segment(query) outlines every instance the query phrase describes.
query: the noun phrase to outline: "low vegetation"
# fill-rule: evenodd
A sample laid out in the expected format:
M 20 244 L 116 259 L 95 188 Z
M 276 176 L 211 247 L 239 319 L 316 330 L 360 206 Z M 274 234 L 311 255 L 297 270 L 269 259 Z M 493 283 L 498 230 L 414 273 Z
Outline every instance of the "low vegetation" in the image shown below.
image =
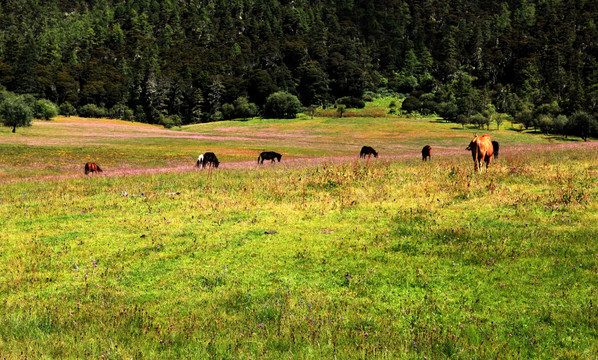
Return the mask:
M 452 125 L 412 119 L 377 119 L 379 126 L 373 130 L 368 118 L 326 118 L 210 124 L 170 131 L 147 125 L 127 125 L 116 121 L 61 118 L 26 129 L 16 138 L 5 129 L 4 140 L 31 142 L 44 132 L 45 145 L 3 145 L 2 168 L 14 172 L 0 188 L 0 295 L 0 347 L 4 358 L 290 358 L 490 358 L 592 358 L 598 351 L 595 341 L 598 327 L 598 243 L 598 158 L 594 144 L 569 143 L 549 146 L 550 138 L 503 131 L 492 132 L 506 145 L 488 173 L 473 174 L 471 160 L 464 147 L 471 134 Z M 183 169 L 131 175 L 122 169 L 184 164 L 207 145 L 220 148 L 224 168 L 211 171 Z M 256 165 L 252 133 L 257 139 L 269 132 L 282 135 L 288 150 L 281 163 Z M 38 177 L 39 163 L 26 160 L 37 153 L 38 159 L 64 159 L 58 170 L 73 166 L 73 175 L 23 182 L 23 176 Z M 380 159 L 358 160 L 350 139 L 361 133 L 360 144 L 378 138 Z M 83 176 L 81 156 L 86 152 L 103 161 L 113 157 L 113 164 L 104 168 L 106 176 Z M 424 135 L 439 152 L 423 165 L 418 154 Z M 94 127 L 98 146 L 84 143 L 85 124 Z M 329 153 L 337 155 L 305 164 L 292 159 Z M 69 129 L 69 144 L 51 145 Z M 202 139 L 173 138 L 173 134 L 206 136 Z M 312 133 L 289 136 L 308 125 Z M 308 134 L 314 149 L 310 153 L 304 143 Z M 333 150 L 327 142 L 334 136 L 338 145 Z M 116 134 L 127 131 L 126 145 Z M 225 168 L 235 158 L 241 166 Z

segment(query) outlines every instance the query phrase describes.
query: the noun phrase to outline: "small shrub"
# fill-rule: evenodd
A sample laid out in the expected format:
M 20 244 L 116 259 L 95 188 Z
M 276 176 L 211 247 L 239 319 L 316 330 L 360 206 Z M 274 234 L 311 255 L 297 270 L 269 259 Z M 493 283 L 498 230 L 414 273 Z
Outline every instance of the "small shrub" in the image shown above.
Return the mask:
M 76 114 L 76 110 L 74 106 L 69 102 L 68 101 L 60 105 L 59 110 L 59 114 L 68 117 Z
M 123 120 L 132 121 L 136 120 L 135 119 L 135 116 L 133 110 L 128 108 L 124 110 Z
M 421 107 L 421 103 L 419 99 L 417 97 L 413 96 L 409 96 L 403 101 L 402 105 L 402 109 L 408 113 L 414 112 L 416 111 L 420 111 Z
M 110 118 L 121 119 L 125 119 L 127 116 L 127 110 L 128 112 L 129 110 L 131 117 L 133 113 L 126 105 L 122 104 L 116 104 L 110 109 L 109 114 L 108 114 Z
M 48 120 L 58 115 L 58 107 L 52 101 L 44 99 L 36 100 L 34 111 L 34 117 L 39 119 Z
M 166 128 L 169 129 L 176 126 L 181 126 L 182 122 L 180 116 L 176 115 L 166 115 L 161 117 L 160 124 Z
M 235 115 L 235 109 L 234 105 L 229 103 L 226 103 L 222 105 L 220 109 L 222 114 L 222 119 L 227 120 L 233 119 Z
M 90 118 L 101 118 L 106 117 L 107 113 L 105 109 L 94 104 L 86 104 L 80 108 L 78 112 L 80 116 Z

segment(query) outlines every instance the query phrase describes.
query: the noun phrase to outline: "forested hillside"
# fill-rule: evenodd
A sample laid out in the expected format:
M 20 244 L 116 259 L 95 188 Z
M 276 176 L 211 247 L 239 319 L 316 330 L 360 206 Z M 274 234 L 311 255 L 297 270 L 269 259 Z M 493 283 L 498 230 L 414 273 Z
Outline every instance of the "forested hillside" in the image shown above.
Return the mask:
M 358 97 L 382 91 L 409 94 L 406 110 L 440 114 L 450 120 L 466 122 L 489 110 L 510 114 L 527 126 L 538 126 L 541 115 L 549 115 L 552 128 L 559 115 L 571 116 L 581 111 L 591 117 L 598 112 L 598 2 L 591 0 L 453 0 L 279 0 L 86 0 L 60 0 L 49 2 L 33 0 L 7 0 L 0 3 L 0 83 L 8 90 L 50 100 L 60 105 L 71 104 L 80 112 L 106 112 L 121 117 L 157 124 L 169 117 L 183 123 L 217 120 L 227 115 L 232 104 L 254 104 L 261 110 L 270 94 L 281 90 L 296 95 L 304 106 L 333 104 L 340 97 Z

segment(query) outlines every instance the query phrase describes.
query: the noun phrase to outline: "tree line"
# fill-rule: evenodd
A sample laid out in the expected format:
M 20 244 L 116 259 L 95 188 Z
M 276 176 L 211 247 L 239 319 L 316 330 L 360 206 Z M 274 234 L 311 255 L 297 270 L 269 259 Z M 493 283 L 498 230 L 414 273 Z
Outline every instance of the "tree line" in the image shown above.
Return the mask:
M 333 106 L 339 98 L 362 99 L 366 93 L 394 92 L 408 95 L 403 105 L 405 111 L 439 114 L 451 122 L 482 124 L 511 117 L 514 121 L 549 132 L 577 132 L 577 118 L 587 118 L 589 136 L 596 135 L 598 108 L 598 4 L 592 0 L 449 0 L 227 0 L 78 0 L 43 2 L 32 0 L 8 0 L 0 3 L 0 84 L 8 91 L 50 101 L 85 116 L 108 116 L 169 126 L 265 114 L 268 97 L 279 92 L 295 97 L 302 106 Z

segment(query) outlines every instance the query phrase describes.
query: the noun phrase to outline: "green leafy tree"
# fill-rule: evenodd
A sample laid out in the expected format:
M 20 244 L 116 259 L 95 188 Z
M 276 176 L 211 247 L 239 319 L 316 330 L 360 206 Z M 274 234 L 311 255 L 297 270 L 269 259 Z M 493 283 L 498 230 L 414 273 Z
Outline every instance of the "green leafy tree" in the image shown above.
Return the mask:
M 534 116 L 533 111 L 532 111 L 528 109 L 522 109 L 524 110 L 518 112 L 515 117 L 515 121 L 518 123 L 522 124 L 525 128 L 526 130 L 533 126 L 535 126 L 535 120 Z
M 597 135 L 598 131 L 598 123 L 596 119 L 591 115 L 585 112 L 580 111 L 572 115 L 570 119 L 570 127 L 572 134 L 581 137 L 585 142 L 591 135 Z
M 490 122 L 490 119 L 486 116 L 480 113 L 477 113 L 469 118 L 469 123 L 477 125 L 481 130 L 485 127 L 483 126 L 489 126 Z
M 547 134 L 552 132 L 554 124 L 552 116 L 548 115 L 541 115 L 538 117 L 537 124 L 538 126 L 542 132 L 542 133 Z
M 510 121 L 513 119 L 512 118 L 509 114 L 503 113 L 498 113 L 498 112 L 493 115 L 492 120 L 496 123 L 497 127 L 497 130 L 499 130 L 501 125 L 506 121 Z
M 4 99 L 4 100 L 0 105 L 0 121 L 2 121 L 3 125 L 9 127 L 13 127 L 12 132 L 15 133 L 17 127 L 31 126 L 31 122 L 33 119 L 33 110 L 21 97 L 11 96 Z
M 569 120 L 567 116 L 562 114 L 557 115 L 553 120 L 553 126 L 554 132 L 558 134 L 565 135 L 566 137 L 566 131 L 569 125 Z
M 299 113 L 301 109 L 301 104 L 298 98 L 294 95 L 290 94 L 286 92 L 276 92 L 268 97 L 264 109 L 264 116 L 270 118 L 295 118 L 297 113 Z

